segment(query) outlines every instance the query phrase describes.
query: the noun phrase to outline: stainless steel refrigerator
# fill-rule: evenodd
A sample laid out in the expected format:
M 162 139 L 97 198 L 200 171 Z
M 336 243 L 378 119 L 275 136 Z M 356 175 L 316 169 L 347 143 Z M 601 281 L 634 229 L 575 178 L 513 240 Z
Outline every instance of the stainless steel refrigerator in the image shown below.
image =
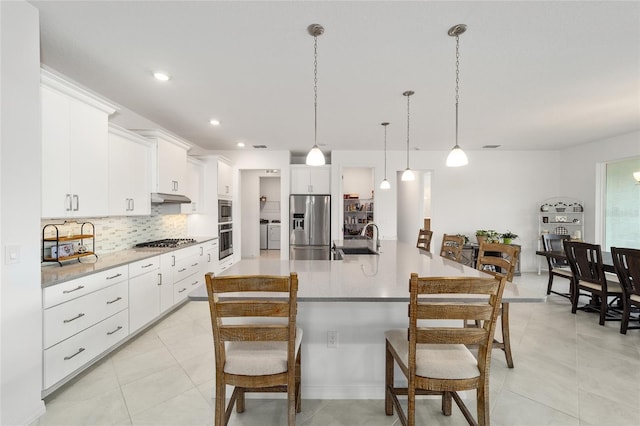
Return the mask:
M 330 197 L 329 195 L 290 195 L 290 260 L 330 260 Z

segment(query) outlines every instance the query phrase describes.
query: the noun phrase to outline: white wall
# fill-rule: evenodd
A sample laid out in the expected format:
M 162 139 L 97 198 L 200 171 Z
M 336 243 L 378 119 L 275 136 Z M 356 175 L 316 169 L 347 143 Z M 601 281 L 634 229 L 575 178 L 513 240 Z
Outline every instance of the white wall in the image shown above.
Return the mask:
M 342 173 L 342 186 L 343 194 L 349 193 L 350 194 L 358 194 L 359 198 L 364 199 L 371 198 L 372 192 L 375 188 L 375 185 L 373 181 L 373 169 L 369 167 L 344 167 Z M 373 194 L 375 195 L 375 190 Z
M 1 47 L 0 94 L 1 98 L 0 119 L 0 183 L 1 187 L 0 210 L 0 243 L 2 250 L 0 293 L 0 425 L 28 424 L 44 413 L 45 408 L 40 396 L 42 384 L 42 332 L 40 258 L 40 216 L 41 170 L 40 99 L 39 26 L 38 12 L 34 7 L 22 1 L 13 2 L 1 1 L 0 6 L 0 33 Z M 19 259 L 15 264 L 5 264 L 6 249 L 10 246 L 18 247 Z
M 601 219 L 598 215 L 599 185 L 597 174 L 598 166 L 605 162 L 640 156 L 640 132 L 633 132 L 627 134 L 577 146 L 561 151 L 559 155 L 562 166 L 560 172 L 560 187 L 562 192 L 557 195 L 566 195 L 583 200 L 585 210 L 585 240 L 600 243 L 600 235 L 597 235 L 597 222 Z

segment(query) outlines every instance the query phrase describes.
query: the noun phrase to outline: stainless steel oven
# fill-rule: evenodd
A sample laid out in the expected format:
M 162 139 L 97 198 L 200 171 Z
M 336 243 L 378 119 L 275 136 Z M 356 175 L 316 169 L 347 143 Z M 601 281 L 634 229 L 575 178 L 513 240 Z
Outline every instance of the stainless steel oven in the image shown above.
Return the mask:
M 218 200 L 218 220 L 219 224 L 225 223 L 232 222 L 232 201 L 228 200 Z
M 219 224 L 219 261 L 233 254 L 233 240 L 232 223 L 227 223 L 225 224 Z

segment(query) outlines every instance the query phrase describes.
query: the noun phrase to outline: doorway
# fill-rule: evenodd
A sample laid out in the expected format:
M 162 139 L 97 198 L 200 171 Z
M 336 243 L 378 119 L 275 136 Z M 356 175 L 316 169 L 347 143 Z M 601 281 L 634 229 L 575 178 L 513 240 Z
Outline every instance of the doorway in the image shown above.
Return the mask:
M 280 177 L 268 176 L 261 176 L 259 179 L 259 190 L 260 194 L 259 203 L 260 229 L 260 257 L 280 259 L 281 244 L 281 202 Z

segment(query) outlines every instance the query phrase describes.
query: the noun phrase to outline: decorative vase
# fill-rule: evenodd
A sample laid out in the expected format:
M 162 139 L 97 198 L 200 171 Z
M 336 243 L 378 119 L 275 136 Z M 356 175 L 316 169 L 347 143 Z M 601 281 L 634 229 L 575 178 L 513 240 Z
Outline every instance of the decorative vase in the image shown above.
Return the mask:
M 512 243 L 512 239 L 510 238 L 503 238 L 503 243 L 506 244 L 510 244 Z
M 486 242 L 487 236 L 483 235 L 476 235 L 476 240 L 477 238 L 478 245 L 481 245 L 485 240 Z

